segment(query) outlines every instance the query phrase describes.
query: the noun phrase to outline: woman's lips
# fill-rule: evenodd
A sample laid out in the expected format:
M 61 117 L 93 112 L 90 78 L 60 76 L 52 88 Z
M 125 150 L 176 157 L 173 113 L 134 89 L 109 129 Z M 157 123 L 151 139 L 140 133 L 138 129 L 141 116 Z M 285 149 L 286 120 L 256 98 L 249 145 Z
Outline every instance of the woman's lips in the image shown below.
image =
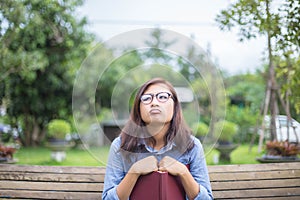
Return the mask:
M 157 109 L 151 109 L 149 113 L 152 114 L 157 114 L 161 113 L 161 110 Z

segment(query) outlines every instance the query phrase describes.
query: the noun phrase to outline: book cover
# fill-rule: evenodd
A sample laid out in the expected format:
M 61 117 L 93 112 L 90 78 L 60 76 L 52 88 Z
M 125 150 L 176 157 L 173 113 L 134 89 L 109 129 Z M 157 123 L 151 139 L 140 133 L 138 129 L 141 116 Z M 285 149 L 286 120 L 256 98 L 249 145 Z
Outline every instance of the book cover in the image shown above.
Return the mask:
M 136 183 L 130 196 L 130 200 L 184 200 L 185 198 L 185 192 L 183 187 L 179 178 L 169 174 L 166 172 L 157 171 L 149 174 L 140 176 Z

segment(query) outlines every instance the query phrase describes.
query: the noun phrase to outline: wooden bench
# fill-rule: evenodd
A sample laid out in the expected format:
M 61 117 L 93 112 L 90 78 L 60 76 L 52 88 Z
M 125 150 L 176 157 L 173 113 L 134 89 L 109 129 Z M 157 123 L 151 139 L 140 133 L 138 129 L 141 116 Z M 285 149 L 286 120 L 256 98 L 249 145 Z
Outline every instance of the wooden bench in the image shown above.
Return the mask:
M 105 168 L 101 167 L 80 167 L 46 166 L 27 166 L 3 164 L 0 167 L 0 199 L 12 198 L 21 199 L 101 199 L 101 193 L 103 189 L 103 184 L 105 172 Z M 208 166 L 213 192 L 215 199 L 276 199 L 300 199 L 300 163 L 273 163 L 271 164 L 258 164 L 236 165 Z

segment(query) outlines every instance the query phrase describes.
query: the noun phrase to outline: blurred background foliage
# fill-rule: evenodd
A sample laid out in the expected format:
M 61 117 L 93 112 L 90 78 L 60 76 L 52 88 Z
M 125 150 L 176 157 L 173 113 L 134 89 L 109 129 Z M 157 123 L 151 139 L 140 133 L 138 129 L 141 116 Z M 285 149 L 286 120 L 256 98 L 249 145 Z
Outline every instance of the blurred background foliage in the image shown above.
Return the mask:
M 79 19 L 76 14 L 76 8 L 85 3 L 80 0 L 21 0 L 0 1 L 0 87 L 1 123 L 8 124 L 19 133 L 18 142 L 24 146 L 37 146 L 42 145 L 46 137 L 46 125 L 53 119 L 58 118 L 68 120 L 72 125 L 72 132 L 76 132 L 72 115 L 72 93 L 73 85 L 77 71 L 83 61 L 94 47 L 97 42 L 94 35 L 86 31 L 85 26 L 89 24 L 85 18 Z M 154 47 L 142 53 L 135 51 L 124 55 L 113 62 L 99 81 L 96 90 L 95 108 L 99 121 L 111 119 L 111 98 L 115 85 L 125 72 L 129 71 L 135 67 L 144 64 L 149 60 L 171 66 L 176 65 L 179 71 L 191 84 L 194 91 L 203 91 L 196 95 L 201 115 L 199 122 L 209 125 L 211 118 L 211 95 L 208 91 L 207 84 L 196 70 L 188 62 L 181 58 L 174 58 L 160 50 L 176 43 L 176 41 L 162 41 L 161 32 L 158 28 L 153 32 L 151 41 L 144 41 L 147 45 Z M 249 143 L 253 134 L 257 134 L 255 127 L 261 125 L 260 118 L 269 77 L 269 66 L 267 62 L 266 64 L 257 68 L 256 72 L 243 74 L 229 75 L 219 65 L 226 91 L 226 100 L 223 104 L 226 109 L 226 120 L 234 123 L 239 127 L 238 132 L 233 138 L 236 143 Z M 285 15 L 274 15 L 274 22 L 277 27 L 281 25 L 283 21 L 288 22 L 285 27 L 291 32 L 272 32 L 280 42 L 272 48 L 273 52 L 272 62 L 275 67 L 277 85 L 284 100 L 289 103 L 292 117 L 300 121 L 300 79 L 299 36 L 300 12 L 293 7 L 292 0 L 286 0 Z M 233 10 L 229 16 L 230 10 L 222 12 L 217 20 L 223 27 L 232 28 L 239 19 L 249 19 L 250 12 L 240 12 Z M 250 32 L 254 29 L 241 28 L 241 38 L 247 39 L 263 32 L 270 22 L 265 21 L 257 28 L 258 22 L 254 24 L 256 32 Z M 106 57 L 113 57 L 112 50 L 103 45 L 101 55 L 97 60 L 98 65 L 105 65 Z M 250 1 L 238 1 L 240 8 L 246 8 Z M 197 56 L 192 48 L 186 54 L 187 58 Z M 148 73 L 159 73 L 159 65 L 151 69 Z M 149 77 L 138 76 L 132 78 L 143 80 Z M 283 113 L 285 108 L 278 106 L 279 113 Z M 252 9 L 258 9 L 261 4 L 253 5 Z M 252 1 L 258 3 L 263 1 Z M 256 13 L 264 12 L 260 10 Z M 294 16 L 293 21 L 290 16 Z

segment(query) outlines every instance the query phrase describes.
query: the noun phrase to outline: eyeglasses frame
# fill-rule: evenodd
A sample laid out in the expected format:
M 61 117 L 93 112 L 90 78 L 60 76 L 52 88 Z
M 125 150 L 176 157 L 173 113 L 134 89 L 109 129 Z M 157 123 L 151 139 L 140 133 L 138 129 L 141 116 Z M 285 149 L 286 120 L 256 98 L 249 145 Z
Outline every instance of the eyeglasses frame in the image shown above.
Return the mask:
M 156 98 L 158 102 L 163 103 L 167 102 L 171 97 L 173 100 L 173 95 L 171 93 L 167 92 L 159 92 L 155 94 L 151 93 L 149 93 L 141 95 L 140 100 L 140 102 L 144 104 L 144 105 L 148 105 L 152 103 L 155 96 L 155 98 Z M 164 93 L 168 94 L 168 99 L 166 101 L 162 101 L 157 98 L 159 94 L 162 94 L 160 93 Z M 144 95 L 150 95 L 151 97 L 151 101 L 148 103 L 144 103 L 142 100 L 142 96 Z

